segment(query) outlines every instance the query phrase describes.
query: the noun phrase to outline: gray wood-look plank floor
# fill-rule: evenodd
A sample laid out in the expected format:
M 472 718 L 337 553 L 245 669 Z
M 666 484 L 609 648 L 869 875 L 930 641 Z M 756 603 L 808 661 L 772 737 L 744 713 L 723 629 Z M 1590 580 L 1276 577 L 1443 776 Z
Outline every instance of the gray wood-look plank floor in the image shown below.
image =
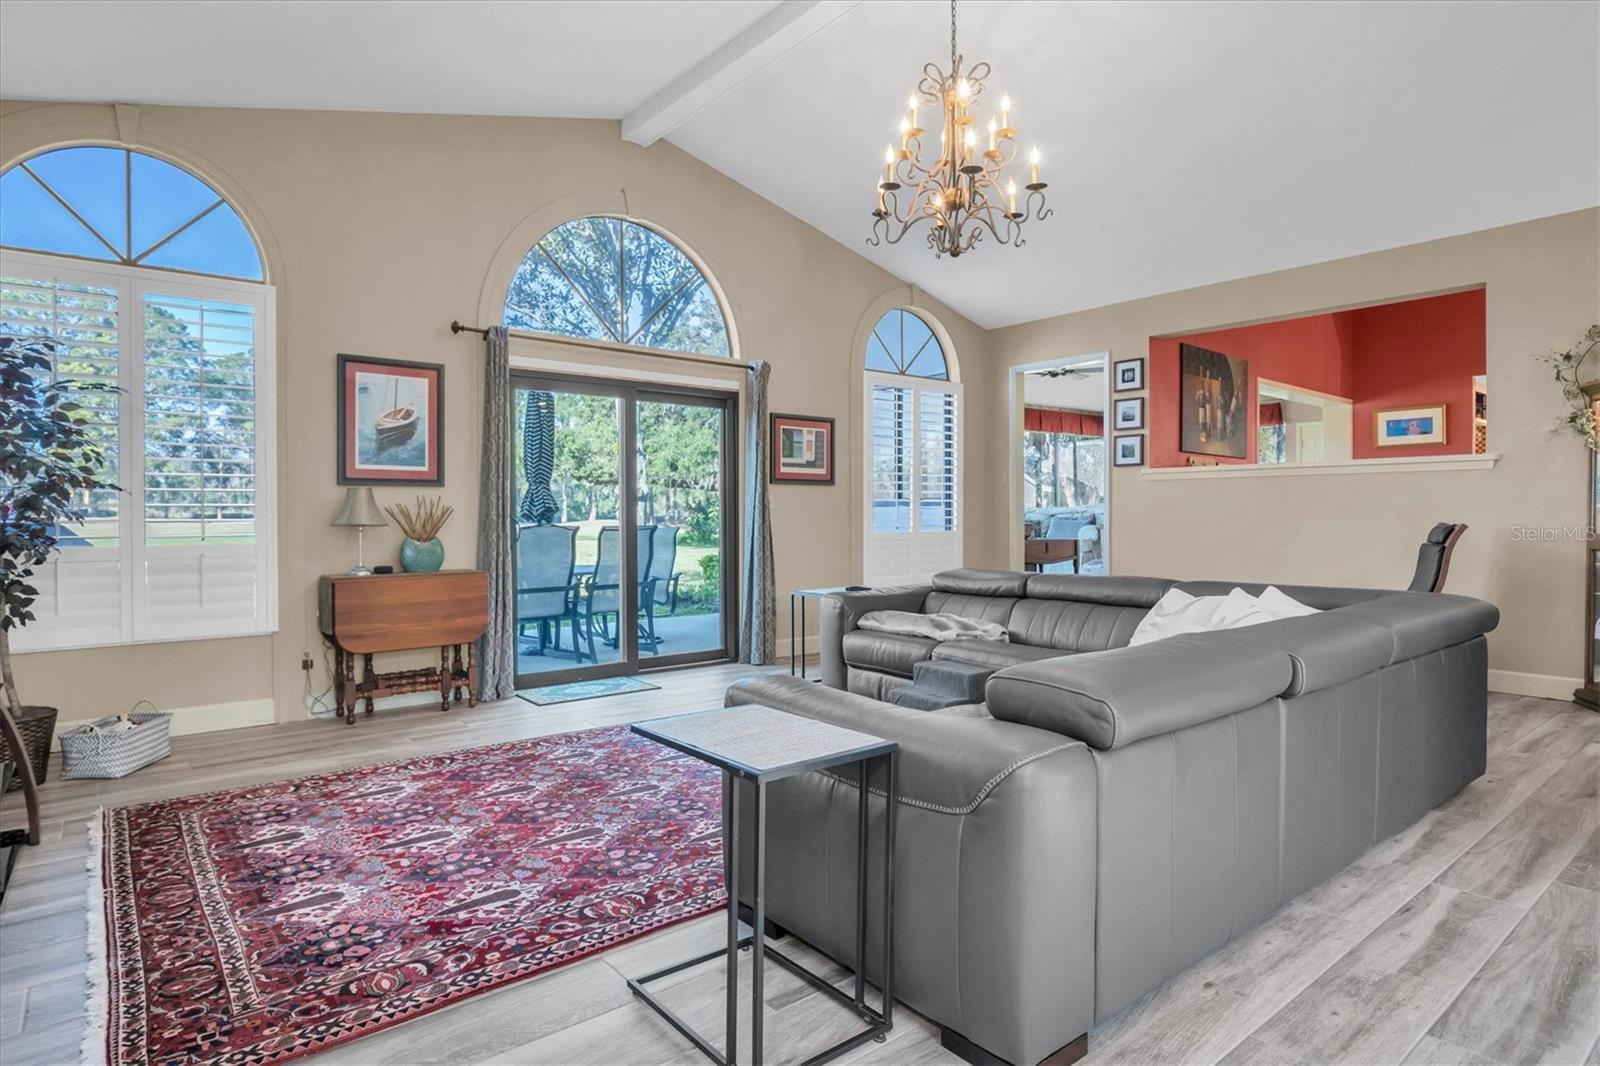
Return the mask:
M 1600 716 L 1565 702 L 1491 695 L 1488 772 L 1466 790 L 1338 875 L 1296 899 L 1255 930 L 1187 970 L 1090 1034 L 1090 1063 L 1600 1063 Z M 98 808 L 269 781 L 429 753 L 717 706 L 727 685 L 753 668 L 721 664 L 656 676 L 661 689 L 539 709 L 517 700 L 470 710 L 386 712 L 351 729 L 325 720 L 177 738 L 171 758 L 120 782 L 49 782 L 43 790 L 46 843 L 23 854 L 0 916 L 0 1063 L 29 1065 L 74 1062 L 84 1022 L 86 821 Z M 709 916 L 318 1055 L 319 1066 L 361 1063 L 695 1063 L 693 1049 L 628 994 L 624 979 L 721 943 L 721 920 Z M 763 1010 L 772 1062 L 791 1062 L 850 1030 L 851 1019 L 822 996 L 772 966 Z M 867 1063 L 955 1063 L 929 1022 L 904 1009 L 888 1041 L 858 1049 L 844 1061 Z M 672 978 L 663 995 L 685 1018 L 715 1034 L 722 1023 L 721 972 L 713 964 Z M 790 940 L 788 947 L 842 981 L 845 971 Z M 6 825 L 21 815 L 14 795 L 6 801 Z

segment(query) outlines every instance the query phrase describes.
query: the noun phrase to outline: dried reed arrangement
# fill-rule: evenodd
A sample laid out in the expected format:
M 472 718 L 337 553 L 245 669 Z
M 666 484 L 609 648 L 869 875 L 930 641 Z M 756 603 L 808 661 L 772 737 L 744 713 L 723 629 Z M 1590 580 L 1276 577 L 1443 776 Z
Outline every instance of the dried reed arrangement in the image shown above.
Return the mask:
M 397 504 L 384 509 L 406 537 L 417 542 L 425 543 L 436 538 L 441 528 L 452 514 L 453 508 L 443 504 L 442 497 L 428 498 L 418 495 L 414 511 L 404 503 Z

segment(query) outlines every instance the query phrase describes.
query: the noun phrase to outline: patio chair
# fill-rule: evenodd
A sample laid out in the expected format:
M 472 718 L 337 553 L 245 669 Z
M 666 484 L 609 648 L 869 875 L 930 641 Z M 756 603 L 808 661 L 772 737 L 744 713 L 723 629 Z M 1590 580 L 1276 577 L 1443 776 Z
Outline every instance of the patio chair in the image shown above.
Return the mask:
M 620 646 L 620 629 L 614 634 L 609 621 L 614 617 L 620 619 L 620 588 L 621 568 L 619 527 L 610 526 L 601 528 L 598 536 L 596 562 L 593 573 L 581 582 L 573 602 L 573 625 L 575 634 L 587 643 L 589 660 L 598 662 L 595 645 L 596 632 L 604 643 L 613 648 Z M 638 573 L 648 574 L 652 547 L 651 527 L 638 527 Z M 641 650 L 654 650 L 655 639 L 652 630 L 646 639 L 641 621 Z M 647 579 L 638 583 L 640 606 L 647 598 L 642 591 L 650 586 Z M 578 655 L 581 661 L 584 655 L 580 646 Z M 645 639 L 652 641 L 647 649 Z
M 519 524 L 516 533 L 516 631 L 519 639 L 527 639 L 527 626 L 538 625 L 537 650 L 529 649 L 529 653 L 543 655 L 548 647 L 561 648 L 561 623 L 572 615 L 576 528 L 549 524 Z M 574 630 L 574 650 L 578 646 Z
M 674 572 L 677 540 L 682 527 L 664 524 L 655 526 L 653 530 L 651 564 L 648 576 L 652 586 L 651 598 L 655 606 L 667 607 L 665 613 L 669 615 L 675 614 L 678 603 L 678 587 L 681 575 Z

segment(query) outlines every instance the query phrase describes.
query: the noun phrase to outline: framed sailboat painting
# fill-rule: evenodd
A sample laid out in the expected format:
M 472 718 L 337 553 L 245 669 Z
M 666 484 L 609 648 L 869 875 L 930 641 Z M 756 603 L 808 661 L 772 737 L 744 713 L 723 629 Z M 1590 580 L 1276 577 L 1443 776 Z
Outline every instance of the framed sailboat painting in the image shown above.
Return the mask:
M 338 358 L 338 483 L 344 485 L 400 483 L 437 486 L 443 484 L 443 366 L 342 354 Z

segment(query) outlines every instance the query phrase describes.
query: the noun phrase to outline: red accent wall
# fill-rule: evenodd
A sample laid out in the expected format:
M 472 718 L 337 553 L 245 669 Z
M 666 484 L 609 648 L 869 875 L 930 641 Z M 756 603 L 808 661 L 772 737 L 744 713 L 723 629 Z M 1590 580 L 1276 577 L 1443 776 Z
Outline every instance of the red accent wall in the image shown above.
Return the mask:
M 1149 461 L 1152 466 L 1187 466 L 1188 454 L 1180 451 L 1180 344 L 1187 343 L 1248 360 L 1251 382 L 1250 425 L 1246 436 L 1249 458 L 1242 460 L 1206 455 L 1197 458 L 1216 463 L 1254 462 L 1257 419 L 1256 400 L 1259 378 L 1341 397 L 1351 398 L 1351 312 L 1339 312 L 1222 330 L 1149 340 Z
M 1353 375 L 1355 384 L 1353 458 L 1400 457 L 1471 453 L 1472 448 L 1473 376 L 1486 373 L 1485 290 L 1476 290 L 1353 311 L 1355 348 Z M 1378 448 L 1374 442 L 1374 420 L 1377 410 L 1446 403 L 1446 444 Z
M 1261 379 L 1351 399 L 1354 411 L 1353 458 L 1362 458 L 1470 453 L 1472 446 L 1472 376 L 1486 373 L 1485 291 L 1478 290 L 1229 329 L 1150 339 L 1147 371 L 1149 392 L 1147 460 L 1152 466 L 1185 466 L 1191 457 L 1180 450 L 1180 343 L 1189 343 L 1248 360 L 1253 402 Z M 1373 442 L 1373 418 L 1378 409 L 1447 403 L 1447 444 L 1379 449 Z M 1203 455 L 1194 458 L 1209 463 L 1254 462 L 1259 407 L 1251 401 L 1246 460 Z

